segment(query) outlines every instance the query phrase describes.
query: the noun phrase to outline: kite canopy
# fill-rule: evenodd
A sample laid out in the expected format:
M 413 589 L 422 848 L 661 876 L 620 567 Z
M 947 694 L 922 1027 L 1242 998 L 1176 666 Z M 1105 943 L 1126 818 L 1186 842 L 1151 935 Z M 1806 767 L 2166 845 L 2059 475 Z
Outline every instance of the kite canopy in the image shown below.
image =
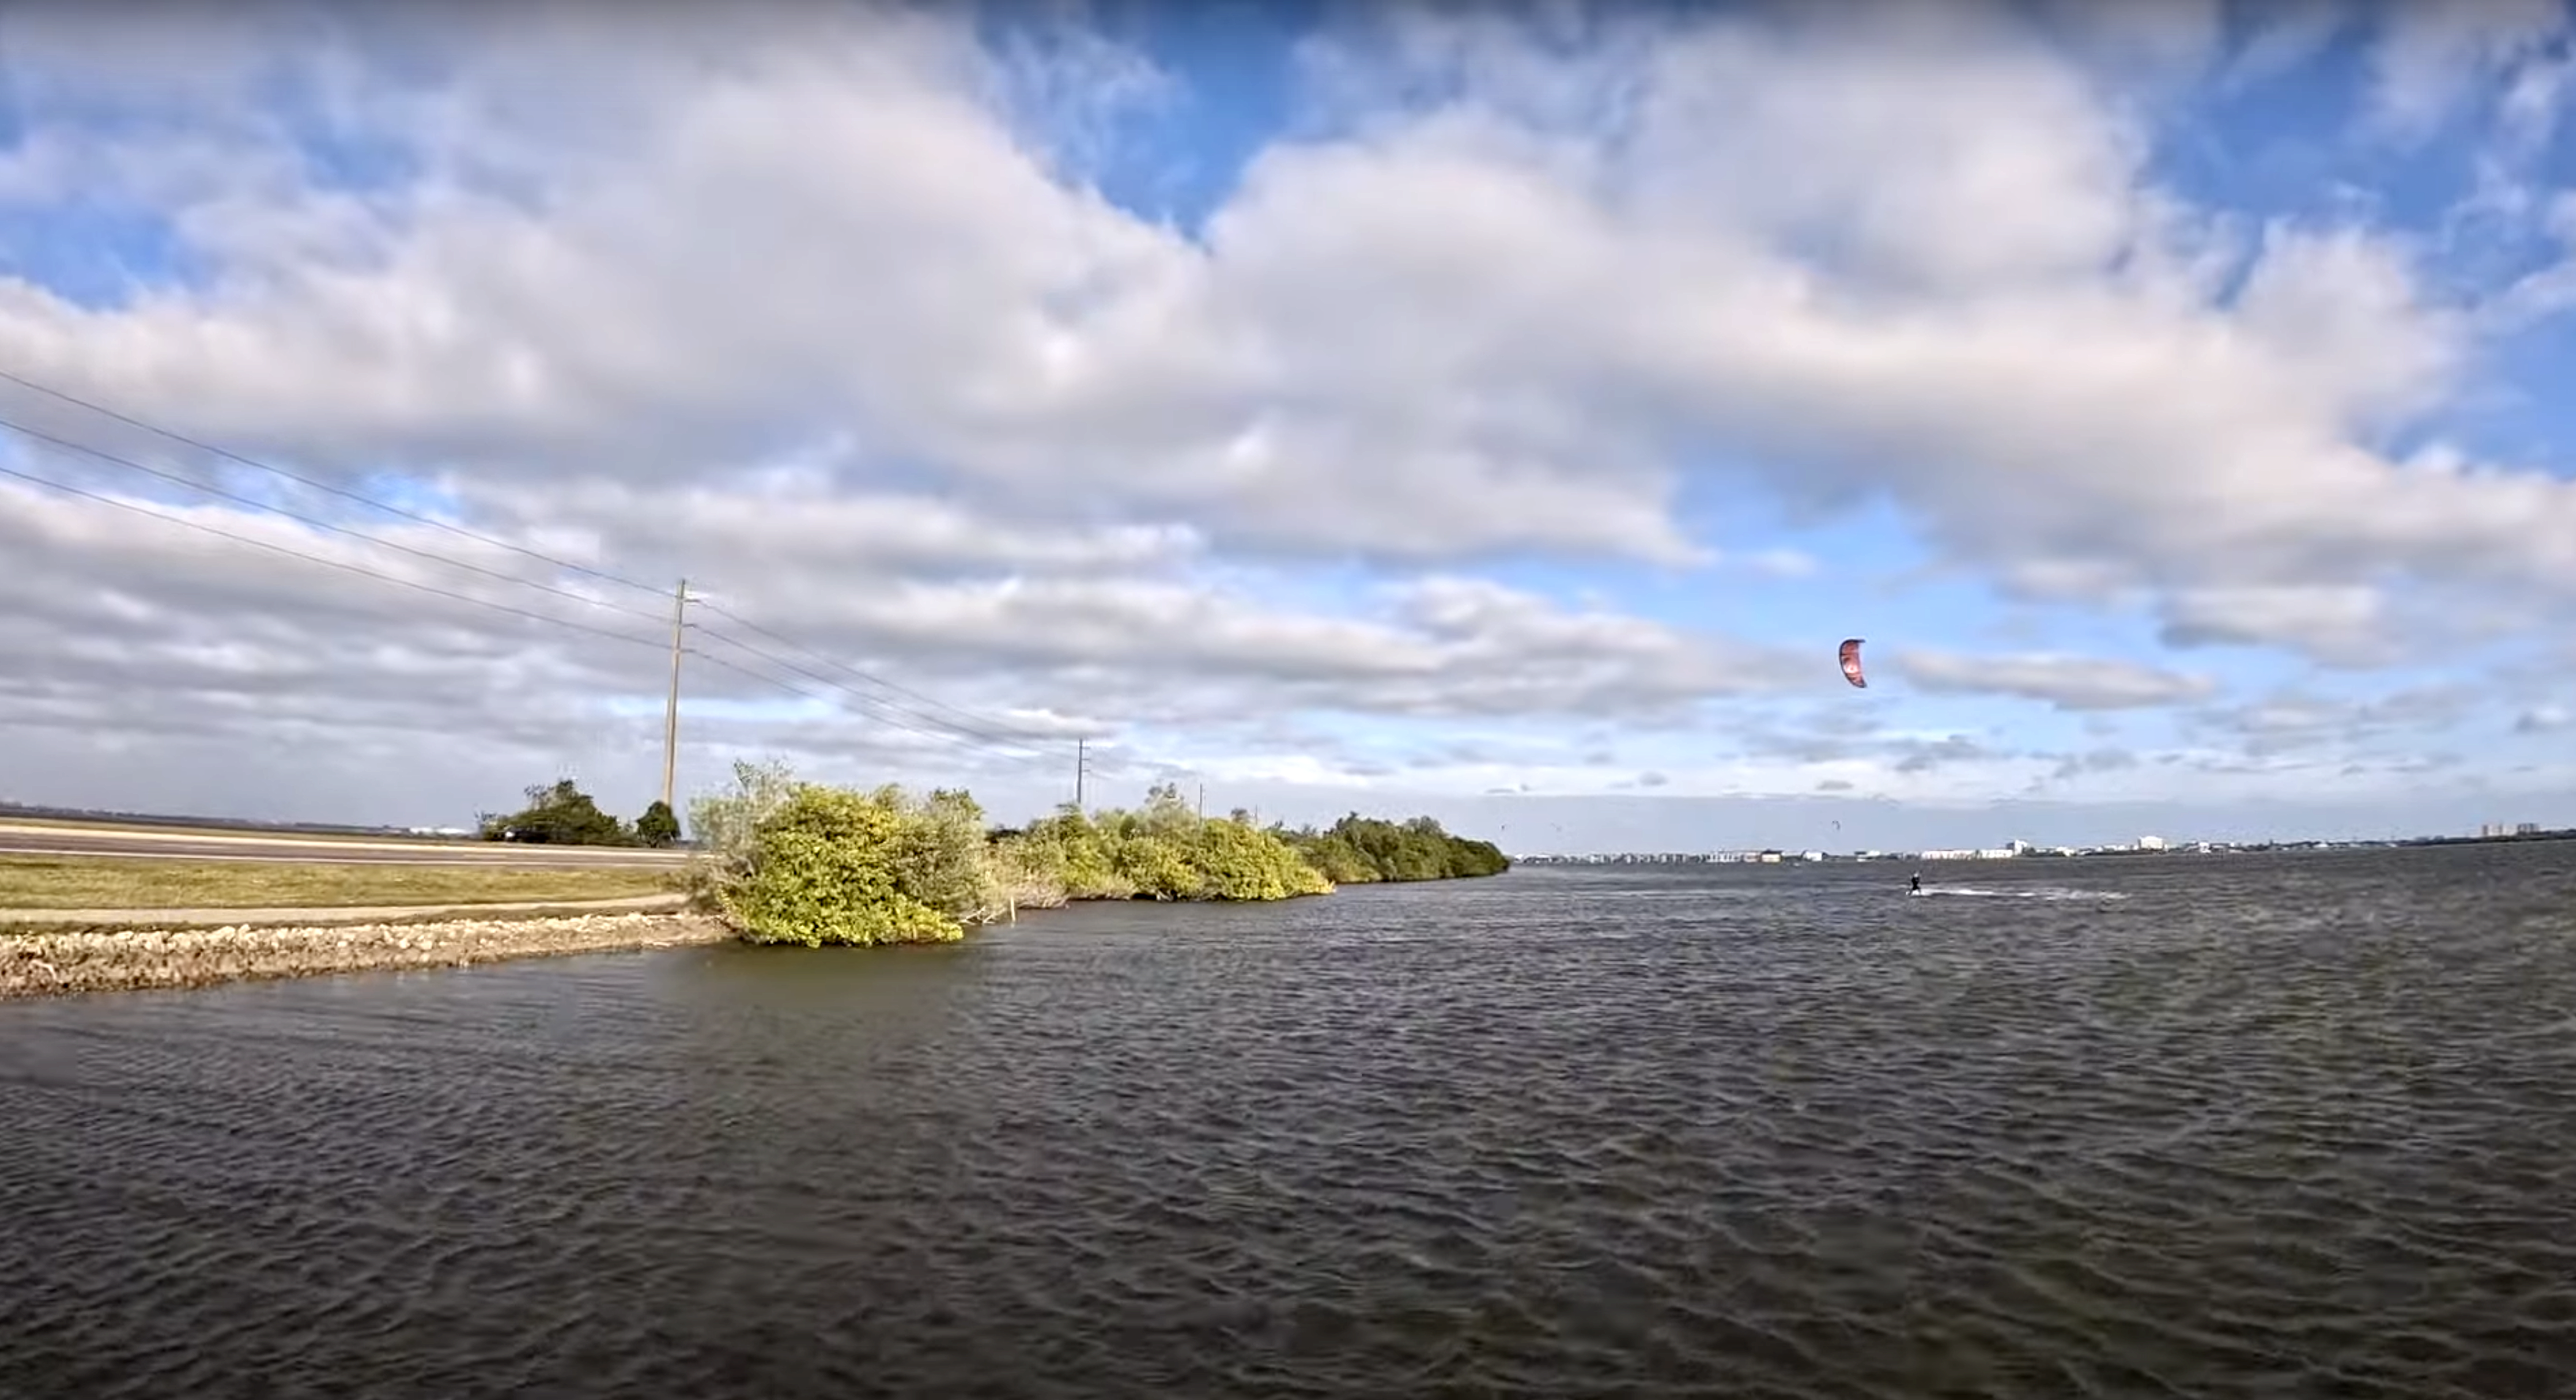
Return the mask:
M 1847 681 L 1856 688 L 1867 688 L 1859 651 L 1864 639 L 1852 638 L 1842 641 L 1839 650 L 1840 669 Z

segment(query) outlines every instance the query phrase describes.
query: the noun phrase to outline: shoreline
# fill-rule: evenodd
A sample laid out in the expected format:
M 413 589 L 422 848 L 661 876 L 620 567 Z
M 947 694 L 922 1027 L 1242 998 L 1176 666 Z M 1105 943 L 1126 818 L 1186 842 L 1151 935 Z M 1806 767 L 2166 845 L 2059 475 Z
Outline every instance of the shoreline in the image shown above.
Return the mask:
M 527 958 L 710 945 L 735 940 L 733 931 L 711 916 L 672 911 L 357 923 L 257 924 L 31 932 L 0 936 L 0 1000 L 83 993 L 188 988 L 349 972 L 460 967 Z

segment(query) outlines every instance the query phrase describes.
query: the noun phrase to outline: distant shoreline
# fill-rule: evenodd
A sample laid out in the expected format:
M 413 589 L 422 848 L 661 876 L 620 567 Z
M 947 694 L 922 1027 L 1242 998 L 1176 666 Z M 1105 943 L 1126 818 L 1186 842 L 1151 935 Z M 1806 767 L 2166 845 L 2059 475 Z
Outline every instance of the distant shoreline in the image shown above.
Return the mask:
M 0 822 L 20 820 L 159 831 L 207 831 L 387 838 L 442 844 L 484 844 L 478 832 L 384 825 L 284 821 L 83 809 L 0 801 Z M 2085 848 L 2072 855 L 2053 849 L 2025 852 L 2020 858 L 2136 857 L 2211 854 L 2249 854 L 2282 851 L 2359 850 L 2576 840 L 2576 826 L 2523 833 L 2339 840 L 2293 839 L 2252 842 L 2209 842 L 2205 853 L 2197 840 L 2180 841 L 2161 849 L 2110 847 Z M 1513 865 L 1758 863 L 1691 853 L 1605 853 L 1593 855 L 1526 854 L 1510 856 Z M 1918 859 L 1917 852 L 1884 852 L 1871 855 L 1825 854 L 1823 863 L 1869 863 Z M 1809 863 L 1781 847 L 1782 864 Z
M 2576 827 L 2523 833 L 2342 840 L 2307 840 L 2260 842 L 2208 842 L 2205 851 L 2197 841 L 2175 843 L 2161 848 L 2108 847 L 2071 850 L 2037 849 L 1979 860 L 1927 857 L 1914 852 L 1826 853 L 1814 861 L 1786 850 L 1767 852 L 1779 856 L 1777 860 L 1749 859 L 1747 853 L 1609 853 L 1593 855 L 1520 854 L 1510 857 L 1515 868 L 1602 865 L 1743 865 L 1879 864 L 1924 861 L 1942 864 L 1985 864 L 2000 860 L 2130 859 L 2379 850 L 2488 845 L 2507 845 L 2576 841 Z

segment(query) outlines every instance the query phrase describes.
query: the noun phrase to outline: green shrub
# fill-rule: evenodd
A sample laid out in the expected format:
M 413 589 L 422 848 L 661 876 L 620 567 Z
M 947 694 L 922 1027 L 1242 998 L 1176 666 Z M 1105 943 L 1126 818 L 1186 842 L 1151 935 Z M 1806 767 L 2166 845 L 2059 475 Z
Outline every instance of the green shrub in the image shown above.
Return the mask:
M 1203 879 L 1190 860 L 1188 850 L 1174 839 L 1144 832 L 1117 841 L 1111 855 L 1118 874 L 1139 894 L 1159 900 L 1183 900 L 1195 897 Z
M 1019 830 L 989 831 L 982 808 L 963 790 L 939 789 L 918 797 L 890 784 L 865 793 L 798 781 L 781 764 L 736 763 L 733 790 L 693 799 L 690 822 L 702 847 L 690 870 L 701 907 L 718 913 L 749 941 L 823 945 L 955 940 L 970 926 L 1078 899 L 1270 901 L 1330 893 L 1337 883 L 1496 873 L 1509 865 L 1495 846 L 1449 836 L 1427 817 L 1399 825 L 1350 816 L 1326 832 L 1257 828 L 1246 814 L 1202 820 L 1169 783 L 1150 789 L 1143 807 L 1086 813 L 1070 803 Z
M 953 941 L 964 933 L 958 920 L 905 891 L 899 867 L 910 845 L 907 812 L 884 798 L 804 783 L 758 823 L 750 838 L 749 859 L 717 882 L 714 895 L 727 919 L 747 941 L 818 946 Z
M 1138 892 L 1136 885 L 1122 873 L 1113 852 L 1118 839 L 1069 802 L 1049 816 L 1031 823 L 1026 830 L 997 842 L 997 852 L 1006 869 L 1027 878 L 1052 883 L 1059 903 L 1076 900 L 1125 899 Z
M 1322 832 L 1310 828 L 1280 834 L 1335 884 L 1380 881 L 1415 881 L 1495 875 L 1509 869 L 1510 861 L 1493 843 L 1452 836 L 1434 819 L 1423 815 L 1399 824 L 1350 814 Z
M 656 799 L 638 817 L 634 825 L 634 835 L 641 844 L 657 848 L 666 848 L 677 842 L 681 834 L 678 819 L 666 802 Z
M 1197 898 L 1232 901 L 1270 901 L 1332 892 L 1333 882 L 1286 843 L 1269 834 L 1231 819 L 1205 821 L 1197 828 L 1187 853 L 1199 876 Z
M 690 801 L 689 828 L 697 833 L 699 849 L 690 860 L 685 877 L 701 909 L 720 910 L 719 889 L 747 879 L 756 865 L 758 829 L 762 821 L 781 810 L 801 785 L 782 761 L 758 764 L 738 759 L 733 765 L 734 788 L 728 792 L 702 794 Z
M 1376 868 L 1355 848 L 1338 836 L 1325 835 L 1316 837 L 1293 836 L 1287 839 L 1323 877 L 1337 885 L 1376 882 L 1382 878 Z
M 966 791 L 941 789 L 918 799 L 895 785 L 878 788 L 871 800 L 897 815 L 896 848 L 893 858 L 897 887 L 905 896 L 962 924 L 979 924 L 1008 915 L 1010 906 L 987 844 L 983 810 Z
M 1060 907 L 1070 901 L 1063 844 L 1056 840 L 1013 832 L 994 839 L 987 857 L 1005 904 L 1010 910 Z

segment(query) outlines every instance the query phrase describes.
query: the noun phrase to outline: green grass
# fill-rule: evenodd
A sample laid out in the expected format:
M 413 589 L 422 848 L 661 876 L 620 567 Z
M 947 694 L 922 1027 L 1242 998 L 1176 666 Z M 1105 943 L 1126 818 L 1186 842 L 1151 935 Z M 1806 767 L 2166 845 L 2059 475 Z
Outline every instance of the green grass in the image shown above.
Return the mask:
M 0 855 L 0 910 L 308 908 L 587 901 L 679 892 L 678 871 L 650 868 L 489 868 L 378 863 L 291 863 Z
M 252 928 L 310 927 L 352 927 L 379 928 L 444 925 L 485 917 L 516 922 L 591 916 L 632 914 L 705 916 L 676 908 L 603 911 L 594 907 L 576 905 L 512 908 L 501 914 L 477 914 L 471 904 L 444 911 L 382 918 L 339 915 L 325 909 L 290 918 L 269 918 L 246 922 L 237 916 L 217 916 L 214 911 L 200 911 L 205 917 L 154 917 L 147 927 L 156 930 L 193 930 L 240 926 Z M 12 920 L 0 914 L 0 938 L 68 934 L 118 934 L 136 931 L 142 925 L 136 921 Z

